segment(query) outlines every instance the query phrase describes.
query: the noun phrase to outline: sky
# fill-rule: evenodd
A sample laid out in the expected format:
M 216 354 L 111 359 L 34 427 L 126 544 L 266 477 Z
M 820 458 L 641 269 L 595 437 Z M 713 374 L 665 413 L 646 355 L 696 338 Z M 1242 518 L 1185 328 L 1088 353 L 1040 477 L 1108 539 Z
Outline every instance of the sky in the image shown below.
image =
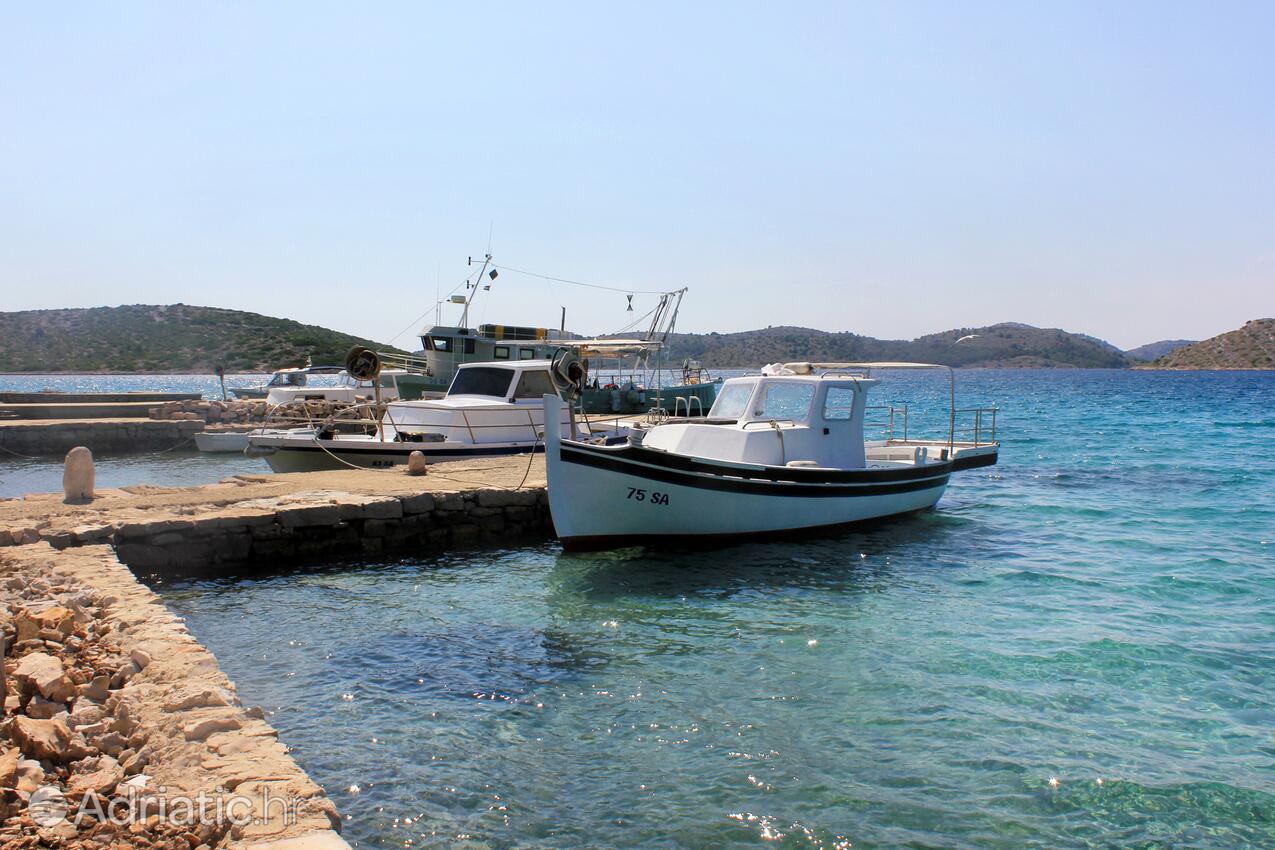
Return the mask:
M 628 314 L 626 293 L 576 287 L 505 271 L 474 306 L 475 321 L 557 326 L 563 305 L 572 330 L 611 332 L 653 306 L 646 292 L 688 287 L 678 330 L 722 332 L 785 324 L 897 338 L 1009 320 L 1094 334 L 1125 348 L 1164 338 L 1208 338 L 1275 310 L 1275 3 L 641 3 L 310 3 L 6 4 L 0 11 L 0 310 L 179 302 L 253 310 L 405 345 L 434 312 L 434 303 L 473 272 L 465 260 L 489 251 L 506 267 L 638 292 Z

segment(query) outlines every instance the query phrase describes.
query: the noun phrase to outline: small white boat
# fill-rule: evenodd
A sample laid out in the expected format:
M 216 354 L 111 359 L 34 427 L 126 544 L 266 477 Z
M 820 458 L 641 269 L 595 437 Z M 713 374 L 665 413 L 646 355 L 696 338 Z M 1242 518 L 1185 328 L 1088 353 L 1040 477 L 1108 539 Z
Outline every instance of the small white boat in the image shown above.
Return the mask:
M 337 433 L 335 426 L 347 426 L 351 423 L 338 417 L 323 425 L 278 433 L 249 435 L 248 455 L 264 457 L 276 473 L 348 468 L 384 468 L 406 464 L 410 454 L 418 450 L 430 461 L 543 451 L 544 394 L 558 394 L 550 360 L 527 360 L 513 362 L 462 364 L 457 370 L 447 394 L 442 399 L 393 402 L 387 405 L 380 421 L 364 420 L 371 433 Z M 567 410 L 558 412 L 562 424 L 570 424 Z
M 843 527 L 932 508 L 942 496 L 953 472 L 995 464 L 998 456 L 993 410 L 958 411 L 975 422 L 970 440 L 958 440 L 954 379 L 949 368 L 952 403 L 945 440 L 915 440 L 895 433 L 894 422 L 907 423 L 904 409 L 867 407 L 867 392 L 879 382 L 870 376 L 874 368 L 948 368 L 922 364 L 795 364 L 767 368 L 768 374 L 726 380 L 707 418 L 692 421 L 682 420 L 633 431 L 624 445 L 599 445 L 563 438 L 559 426 L 561 404 L 556 396 L 545 396 L 545 435 L 549 499 L 554 525 L 565 548 L 603 548 L 636 543 L 771 537 Z M 882 439 L 865 439 L 865 411 L 887 410 L 890 427 Z
M 219 431 L 197 433 L 194 438 L 197 449 L 202 452 L 215 453 L 241 453 L 248 447 L 250 435 L 281 434 L 289 433 L 291 429 L 258 429 L 253 431 Z

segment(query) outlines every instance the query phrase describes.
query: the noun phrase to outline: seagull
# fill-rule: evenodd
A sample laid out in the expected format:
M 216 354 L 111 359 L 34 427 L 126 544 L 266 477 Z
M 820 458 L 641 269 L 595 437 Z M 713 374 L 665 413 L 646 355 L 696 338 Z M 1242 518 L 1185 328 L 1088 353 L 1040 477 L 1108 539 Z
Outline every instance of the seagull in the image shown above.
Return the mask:
M 971 334 L 960 337 L 954 343 L 958 344 L 967 340 L 977 338 L 981 335 L 977 334 Z

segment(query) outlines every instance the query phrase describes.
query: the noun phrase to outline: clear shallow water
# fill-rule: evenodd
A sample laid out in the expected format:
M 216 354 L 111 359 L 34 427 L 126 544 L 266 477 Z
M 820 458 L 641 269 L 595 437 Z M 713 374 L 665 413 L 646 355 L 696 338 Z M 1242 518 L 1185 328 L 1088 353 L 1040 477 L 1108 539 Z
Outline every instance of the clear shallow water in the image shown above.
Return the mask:
M 132 454 L 99 454 L 95 456 L 96 487 L 112 488 L 138 484 L 151 484 L 165 486 L 192 486 L 211 483 L 238 474 L 268 474 L 272 471 L 264 460 L 245 457 L 242 453 L 200 453 L 190 444 L 182 450 L 160 453 Z M 0 497 L 18 497 L 30 493 L 61 492 L 64 462 L 62 457 L 19 458 L 0 454 Z
M 791 544 L 744 545 L 715 552 L 642 551 L 568 556 L 549 544 L 223 579 L 169 581 L 159 589 L 220 658 L 247 701 L 264 705 L 301 764 L 327 788 L 349 820 L 345 835 L 360 847 L 1230 847 L 1275 846 L 1275 403 L 1275 375 L 988 371 L 960 373 L 962 404 L 1000 404 L 1005 445 L 1000 466 L 959 476 L 935 513 L 861 533 Z M 943 394 L 930 378 L 892 378 L 876 398 Z

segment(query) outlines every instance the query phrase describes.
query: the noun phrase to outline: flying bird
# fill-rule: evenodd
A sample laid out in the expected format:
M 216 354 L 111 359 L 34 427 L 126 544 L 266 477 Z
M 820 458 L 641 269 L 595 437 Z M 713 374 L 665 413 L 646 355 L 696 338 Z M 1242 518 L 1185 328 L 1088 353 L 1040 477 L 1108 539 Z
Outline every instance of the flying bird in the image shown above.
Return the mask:
M 970 334 L 959 338 L 954 342 L 957 344 L 972 339 L 977 338 L 981 335 L 977 334 Z

